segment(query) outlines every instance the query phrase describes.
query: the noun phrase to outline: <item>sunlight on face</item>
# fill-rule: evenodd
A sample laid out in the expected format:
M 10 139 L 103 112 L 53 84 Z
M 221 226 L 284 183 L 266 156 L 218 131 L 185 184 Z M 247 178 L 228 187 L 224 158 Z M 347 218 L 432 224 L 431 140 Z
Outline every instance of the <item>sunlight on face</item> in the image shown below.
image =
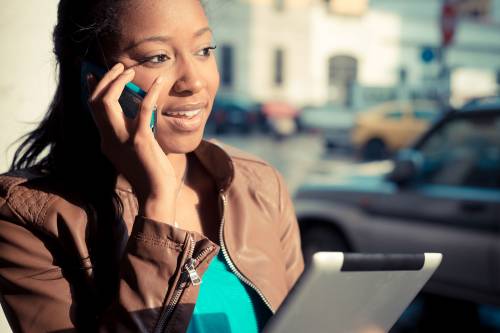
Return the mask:
M 163 90 L 158 100 L 157 140 L 164 151 L 170 153 L 184 153 L 194 150 L 200 143 L 219 83 L 219 76 L 213 52 L 213 37 L 203 8 L 198 0 L 152 0 L 148 1 L 133 1 L 120 14 L 120 35 L 116 60 L 121 62 L 127 67 L 133 67 L 136 73 L 133 82 L 146 91 L 161 74 L 164 78 Z

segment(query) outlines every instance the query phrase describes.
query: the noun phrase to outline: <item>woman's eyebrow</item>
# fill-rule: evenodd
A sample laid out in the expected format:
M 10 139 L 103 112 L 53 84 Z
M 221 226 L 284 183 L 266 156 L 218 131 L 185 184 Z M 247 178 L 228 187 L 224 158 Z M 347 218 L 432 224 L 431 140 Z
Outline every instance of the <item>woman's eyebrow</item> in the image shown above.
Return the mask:
M 129 44 L 129 45 L 125 47 L 123 51 L 127 51 L 136 47 L 146 42 L 158 42 L 167 43 L 172 37 L 164 35 L 165 36 L 150 36 L 142 39 L 138 41 L 134 41 Z M 209 27 L 205 27 L 201 29 L 200 29 L 193 34 L 194 39 L 195 38 L 199 37 L 207 32 L 211 32 L 213 31 Z
M 203 28 L 194 33 L 194 37 L 199 37 L 207 32 L 208 32 L 212 33 L 212 29 L 211 31 L 210 27 L 206 27 L 204 28 Z

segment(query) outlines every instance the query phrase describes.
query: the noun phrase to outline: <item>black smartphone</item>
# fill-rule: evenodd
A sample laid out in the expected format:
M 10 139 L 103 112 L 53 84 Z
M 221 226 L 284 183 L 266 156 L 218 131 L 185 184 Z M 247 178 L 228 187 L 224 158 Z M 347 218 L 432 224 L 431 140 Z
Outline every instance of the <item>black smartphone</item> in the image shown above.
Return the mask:
M 132 82 L 128 82 L 125 86 L 124 90 L 119 98 L 119 102 L 125 115 L 129 118 L 135 118 L 140 110 L 141 104 L 143 99 L 146 95 L 146 92 Z M 83 61 L 81 69 L 82 93 L 82 97 L 86 105 L 89 97 L 88 91 L 89 91 L 86 78 L 88 74 L 93 74 L 98 81 L 105 75 L 106 71 L 102 68 L 88 61 Z M 156 110 L 154 110 L 150 122 L 150 127 L 154 132 L 156 128 Z

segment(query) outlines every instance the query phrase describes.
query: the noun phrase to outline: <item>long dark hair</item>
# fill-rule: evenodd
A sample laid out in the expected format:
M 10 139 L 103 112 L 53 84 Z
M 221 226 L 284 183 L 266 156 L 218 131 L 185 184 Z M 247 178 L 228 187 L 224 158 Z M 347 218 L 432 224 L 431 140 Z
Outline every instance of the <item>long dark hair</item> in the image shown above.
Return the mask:
M 63 189 L 61 193 L 77 193 L 78 201 L 83 203 L 90 219 L 94 219 L 95 230 L 90 230 L 89 246 L 94 269 L 94 274 L 101 310 L 109 304 L 117 294 L 118 269 L 117 246 L 113 241 L 116 234 L 115 230 L 122 222 L 121 218 L 122 212 L 121 203 L 115 192 L 116 172 L 111 164 L 101 152 L 99 134 L 91 116 L 82 101 L 82 89 L 80 75 L 81 64 L 84 59 L 103 65 L 104 52 L 111 52 L 118 33 L 118 17 L 125 0 L 61 0 L 58 7 L 58 20 L 53 32 L 54 51 L 58 66 L 58 85 L 46 115 L 37 128 L 23 137 L 20 146 L 16 151 L 10 169 L 15 170 L 30 168 L 42 169 Z M 94 304 L 95 309 L 99 308 L 98 304 Z

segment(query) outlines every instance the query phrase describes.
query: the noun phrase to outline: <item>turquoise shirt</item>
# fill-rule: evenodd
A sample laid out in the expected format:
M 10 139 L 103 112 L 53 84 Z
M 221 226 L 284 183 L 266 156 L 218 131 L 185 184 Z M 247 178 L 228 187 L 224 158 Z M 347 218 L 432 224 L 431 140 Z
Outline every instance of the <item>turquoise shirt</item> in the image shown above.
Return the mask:
M 221 251 L 212 261 L 202 278 L 198 299 L 195 305 L 194 312 L 187 331 L 189 333 L 227 333 L 231 332 L 246 333 L 253 333 L 260 332 L 271 315 L 270 311 L 256 292 L 241 281 L 230 269 L 226 262 Z

